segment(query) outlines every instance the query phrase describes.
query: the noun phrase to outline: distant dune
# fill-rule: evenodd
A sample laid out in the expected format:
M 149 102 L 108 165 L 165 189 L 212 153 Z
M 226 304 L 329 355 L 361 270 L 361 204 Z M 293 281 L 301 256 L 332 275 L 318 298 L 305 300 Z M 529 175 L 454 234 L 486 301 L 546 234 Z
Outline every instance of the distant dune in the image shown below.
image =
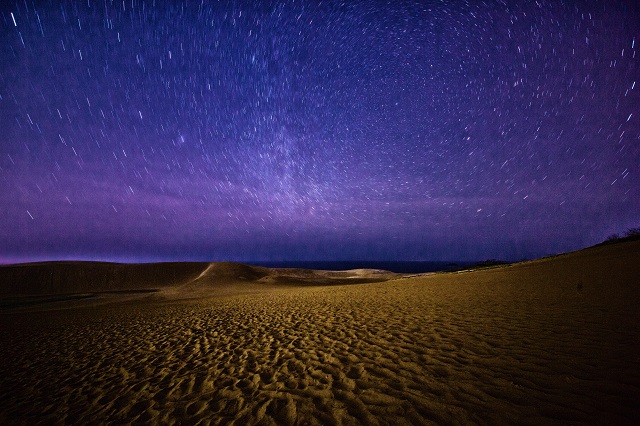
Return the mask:
M 239 282 L 243 281 L 269 283 L 312 284 L 334 284 L 341 283 L 383 281 L 401 276 L 400 274 L 379 270 L 361 269 L 342 271 L 330 271 L 288 268 L 281 268 L 277 269 L 227 262 L 209 263 L 206 268 L 193 282 Z
M 73 423 L 254 424 L 639 424 L 640 380 L 640 241 L 601 246 L 539 260 L 470 271 L 427 274 L 411 277 L 370 270 L 332 272 L 295 269 L 270 269 L 233 263 L 136 265 L 60 263 L 0 267 L 0 280 L 7 303 L 0 311 L 0 424 Z M 88 291 L 134 291 L 158 289 L 151 297 L 109 299 L 109 304 L 93 304 L 54 295 L 72 293 L 79 299 Z M 32 305 L 10 305 L 25 298 L 40 298 Z
M 22 306 L 21 300 L 25 300 L 27 306 L 41 305 L 54 302 L 58 305 L 65 300 L 76 301 L 81 294 L 85 300 L 104 293 L 109 293 L 129 296 L 136 293 L 143 294 L 151 290 L 157 291 L 168 297 L 201 297 L 205 295 L 213 296 L 221 292 L 253 292 L 288 285 L 334 285 L 385 281 L 399 276 L 399 274 L 378 270 L 325 271 L 287 268 L 274 269 L 231 262 L 200 263 L 188 262 L 137 264 L 126 264 L 78 261 L 74 262 L 43 262 L 0 266 L 0 309 L 15 306 Z M 113 302 L 113 296 L 108 301 Z

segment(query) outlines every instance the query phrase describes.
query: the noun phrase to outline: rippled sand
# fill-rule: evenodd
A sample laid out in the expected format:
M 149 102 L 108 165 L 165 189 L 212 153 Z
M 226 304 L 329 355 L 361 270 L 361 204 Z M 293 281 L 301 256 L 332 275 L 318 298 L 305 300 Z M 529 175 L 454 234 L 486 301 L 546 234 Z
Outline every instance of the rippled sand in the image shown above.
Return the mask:
M 632 424 L 640 421 L 640 243 L 629 243 L 616 247 L 602 247 L 560 257 L 482 271 L 431 275 L 374 283 L 316 287 L 290 285 L 240 293 L 231 291 L 185 300 L 152 296 L 103 305 L 36 312 L 7 311 L 0 313 L 0 378 L 0 424 L 136 422 L 170 424 L 360 424 Z

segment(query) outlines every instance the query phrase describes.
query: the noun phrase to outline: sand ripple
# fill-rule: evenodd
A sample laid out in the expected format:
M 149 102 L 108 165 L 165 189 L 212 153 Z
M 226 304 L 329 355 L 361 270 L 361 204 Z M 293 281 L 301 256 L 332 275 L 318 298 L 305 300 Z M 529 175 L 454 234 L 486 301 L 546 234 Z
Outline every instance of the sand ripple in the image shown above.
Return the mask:
M 513 284 L 484 286 L 481 277 L 472 280 L 430 277 L 362 285 L 277 290 L 266 293 L 221 297 L 195 303 L 138 304 L 43 313 L 4 314 L 0 337 L 4 355 L 1 367 L 0 420 L 5 424 L 122 422 L 210 424 L 453 424 L 633 423 L 640 415 L 637 405 L 640 386 L 639 337 L 635 302 L 621 301 L 615 306 L 581 290 L 561 296 L 543 290 L 522 295 L 513 290 Z

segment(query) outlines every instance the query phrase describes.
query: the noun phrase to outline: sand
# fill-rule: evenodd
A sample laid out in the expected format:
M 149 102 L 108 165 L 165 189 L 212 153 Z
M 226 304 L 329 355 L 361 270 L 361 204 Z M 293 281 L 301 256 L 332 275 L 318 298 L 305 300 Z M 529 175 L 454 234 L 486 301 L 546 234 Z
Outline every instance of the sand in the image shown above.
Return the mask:
M 377 280 L 363 271 L 343 274 L 334 283 L 309 271 L 272 274 L 262 269 L 256 276 L 238 277 L 233 264 L 190 271 L 186 281 L 154 293 L 101 299 L 103 303 L 72 300 L 9 308 L 0 311 L 0 424 L 66 423 L 259 424 L 637 424 L 640 420 L 640 243 L 634 242 L 585 250 L 552 258 L 484 270 L 411 277 L 384 275 L 388 281 L 347 284 L 349 278 Z M 312 285 L 314 275 L 321 285 Z

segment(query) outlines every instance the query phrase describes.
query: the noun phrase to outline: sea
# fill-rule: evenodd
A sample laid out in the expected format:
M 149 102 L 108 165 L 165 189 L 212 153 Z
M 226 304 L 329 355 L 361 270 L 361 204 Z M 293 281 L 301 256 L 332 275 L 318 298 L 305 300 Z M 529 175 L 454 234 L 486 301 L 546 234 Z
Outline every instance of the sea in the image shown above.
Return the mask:
M 423 261 L 272 261 L 268 262 L 247 262 L 252 265 L 273 268 L 293 268 L 335 271 L 357 269 L 374 269 L 385 270 L 398 273 L 412 274 L 443 271 L 447 270 L 463 268 L 476 263 L 477 262 L 445 262 Z

